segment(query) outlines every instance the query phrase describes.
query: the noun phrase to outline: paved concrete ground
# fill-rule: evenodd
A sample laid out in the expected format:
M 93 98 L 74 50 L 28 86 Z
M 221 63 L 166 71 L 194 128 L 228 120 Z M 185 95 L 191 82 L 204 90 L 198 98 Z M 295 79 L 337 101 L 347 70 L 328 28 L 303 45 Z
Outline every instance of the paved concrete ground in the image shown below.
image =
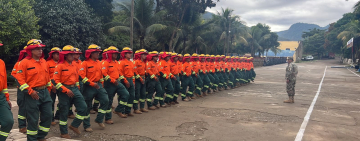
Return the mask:
M 165 141 L 173 140 L 190 141 L 240 141 L 244 140 L 253 141 L 290 141 L 295 139 L 306 114 L 310 106 L 319 87 L 326 66 L 328 66 L 319 96 L 316 102 L 302 139 L 305 141 L 336 140 L 356 141 L 360 140 L 360 125 L 358 125 L 360 117 L 360 103 L 359 90 L 360 78 L 344 68 L 332 68 L 329 66 L 339 66 L 338 61 L 334 60 L 324 60 L 301 63 L 298 63 L 299 71 L 296 88 L 295 104 L 286 104 L 282 102 L 288 97 L 285 90 L 285 80 L 284 80 L 286 64 L 259 68 L 256 68 L 257 78 L 253 84 L 230 90 L 215 93 L 203 98 L 188 102 L 182 102 L 178 105 L 167 108 L 153 111 L 125 119 L 121 119 L 117 117 L 112 118 L 116 124 L 110 125 L 106 125 L 106 130 L 101 130 L 94 121 L 96 115 L 91 115 L 93 133 L 84 133 L 77 137 L 72 131 L 68 131 L 74 139 L 90 141 L 107 140 L 122 140 L 126 141 L 139 140 L 154 141 L 152 140 Z M 52 126 L 48 137 L 59 137 L 59 126 Z M 16 118 L 17 109 L 16 105 L 12 110 Z M 16 97 L 13 91 L 10 98 L 14 101 Z M 17 129 L 17 121 L 15 121 L 14 129 Z M 82 125 L 79 129 L 83 130 Z

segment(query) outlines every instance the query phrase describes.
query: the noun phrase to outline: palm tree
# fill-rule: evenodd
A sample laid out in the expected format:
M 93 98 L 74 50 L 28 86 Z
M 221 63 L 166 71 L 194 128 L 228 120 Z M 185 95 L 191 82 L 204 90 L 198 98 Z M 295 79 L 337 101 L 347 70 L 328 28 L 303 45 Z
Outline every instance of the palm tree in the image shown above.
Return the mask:
M 221 35 L 220 40 L 224 41 L 224 54 L 226 54 L 226 48 L 229 48 L 229 42 L 231 30 L 232 24 L 236 21 L 240 19 L 240 17 L 236 15 L 232 15 L 232 14 L 234 10 L 228 8 L 224 9 L 222 8 L 221 14 L 220 12 L 217 12 L 218 18 L 217 16 L 218 23 L 222 29 L 223 31 Z
M 261 24 L 257 24 L 256 26 L 252 26 L 248 35 L 247 34 L 248 39 L 247 39 L 251 48 L 251 55 L 254 56 L 255 56 L 255 52 L 259 52 L 259 55 L 261 55 L 261 51 L 262 53 L 264 49 L 262 45 L 266 42 L 266 40 L 270 38 L 271 36 L 271 34 L 266 32 L 267 27 Z
M 166 28 L 167 26 L 163 24 L 161 24 L 162 22 L 162 16 L 163 18 L 165 14 L 166 16 L 166 11 L 162 11 L 155 13 L 154 0 L 135 0 L 134 11 L 134 35 L 136 36 L 140 43 L 140 48 L 145 48 L 145 41 L 148 36 L 151 36 L 154 32 L 162 30 Z M 130 29 L 129 25 L 130 17 L 130 4 L 128 3 L 120 3 L 119 5 L 129 18 L 121 23 L 110 23 L 117 26 L 110 27 L 108 31 L 110 34 L 122 32 L 126 32 L 129 33 Z

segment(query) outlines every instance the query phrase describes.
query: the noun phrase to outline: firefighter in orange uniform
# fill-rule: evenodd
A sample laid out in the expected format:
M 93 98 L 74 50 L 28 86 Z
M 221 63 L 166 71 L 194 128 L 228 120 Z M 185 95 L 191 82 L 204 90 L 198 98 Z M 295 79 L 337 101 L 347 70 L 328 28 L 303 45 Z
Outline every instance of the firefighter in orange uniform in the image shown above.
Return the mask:
M 218 90 L 220 91 L 224 89 L 224 82 L 225 80 L 224 81 L 225 76 L 224 78 L 222 71 L 223 73 L 221 66 L 221 57 L 220 55 L 216 55 L 215 58 L 215 65 L 216 75 L 217 75 L 219 79 L 219 83 Z
M 193 74 L 192 65 L 190 63 L 190 54 L 185 54 L 183 58 L 182 71 L 181 88 L 181 92 L 182 100 L 184 101 L 188 101 L 192 99 L 189 97 L 193 97 L 193 92 L 195 88 L 195 84 L 193 80 L 191 75 Z M 189 89 L 187 88 L 189 87 Z M 188 89 L 188 92 L 187 90 Z
M 90 124 L 90 111 L 92 107 L 92 101 L 96 96 L 98 100 L 99 98 L 100 104 L 99 110 L 97 116 L 96 120 L 95 121 L 101 128 L 105 128 L 105 126 L 103 122 L 104 120 L 105 114 L 106 114 L 109 102 L 108 95 L 106 91 L 103 87 L 104 79 L 103 81 L 103 76 L 101 72 L 101 64 L 99 60 L 98 60 L 100 52 L 101 52 L 100 47 L 94 44 L 93 44 L 88 47 L 88 51 L 87 49 L 85 55 L 86 60 L 82 62 L 81 67 L 79 71 L 80 79 L 84 84 L 84 89 L 83 94 L 85 101 L 87 105 L 86 115 L 84 119 L 83 125 L 86 132 L 91 132 L 93 131 Z
M 162 94 L 160 97 L 160 106 L 162 107 L 164 106 L 165 108 L 165 104 L 163 102 L 165 102 L 167 106 L 171 106 L 171 103 L 173 99 L 173 91 L 174 89 L 172 83 L 170 79 L 175 79 L 176 81 L 176 77 L 170 72 L 170 63 L 171 54 L 168 52 L 163 52 L 165 53 L 159 55 L 162 55 L 162 58 L 159 63 L 160 70 L 159 68 L 160 77 L 160 81 L 163 91 L 166 92 L 166 96 L 165 101 L 162 100 L 161 98 L 165 97 Z
M 26 111 L 25 106 L 24 95 L 22 91 L 21 91 L 18 86 L 17 91 L 17 103 L 19 108 L 18 113 L 18 122 L 19 132 L 24 133 L 26 133 Z M 23 50 L 20 51 L 20 54 L 18 60 L 14 66 L 13 70 L 12 70 L 11 74 L 15 79 L 16 82 L 18 82 L 16 78 L 16 74 L 17 74 L 18 67 L 21 61 L 25 58 L 27 54 L 26 53 L 26 45 Z
M 105 123 L 109 124 L 113 124 L 113 121 L 111 120 L 112 116 L 111 110 L 113 101 L 113 99 L 116 93 L 118 94 L 118 98 L 117 103 L 119 103 L 115 110 L 115 112 L 116 112 L 120 113 L 120 117 L 124 118 L 128 117 L 126 115 L 122 114 L 125 110 L 126 105 L 122 104 L 128 101 L 129 95 L 129 93 L 123 84 L 118 81 L 120 77 L 119 68 L 119 63 L 117 60 L 118 54 L 120 53 L 116 47 L 112 46 L 108 48 L 106 53 L 104 53 L 106 57 L 106 59 L 102 64 L 102 73 L 105 78 L 104 87 L 108 94 L 109 100 L 109 104 L 107 108 L 105 119 Z
M 205 96 L 207 96 L 207 91 L 209 90 L 210 86 L 210 80 L 207 74 L 208 74 L 208 72 L 206 68 L 206 56 L 204 54 L 200 54 L 202 55 L 199 55 L 200 60 L 199 65 L 199 74 L 201 81 L 202 79 L 203 85 L 199 87 L 202 87 L 202 95 L 200 92 L 199 95 L 200 97 Z
M 90 114 L 96 114 L 94 113 L 98 112 L 99 105 L 100 103 L 98 99 L 97 100 L 97 96 L 96 98 L 95 96 L 92 109 L 90 110 Z M 102 60 L 100 61 L 101 65 L 107 58 L 106 54 L 108 50 L 109 49 L 104 49 L 102 55 Z M 112 104 L 112 101 L 110 101 L 108 102 Z
M 143 112 L 147 112 L 149 111 L 145 109 L 146 93 L 146 86 L 145 81 L 146 81 L 145 77 L 146 69 L 146 58 L 148 54 L 148 51 L 144 49 L 140 49 L 142 50 L 138 50 L 134 57 L 135 67 L 136 76 L 135 85 L 135 96 L 133 108 L 134 109 L 134 113 L 139 114 L 140 114 Z M 140 111 L 139 108 L 139 104 L 137 103 L 140 103 Z
M 86 106 L 85 100 L 80 91 L 79 78 L 78 69 L 76 64 L 74 64 L 74 59 L 75 49 L 72 45 L 68 45 L 64 47 L 60 53 L 58 65 L 56 66 L 52 81 L 58 91 L 59 105 L 60 117 L 60 121 L 59 125 L 61 134 L 59 137 L 69 139 L 71 138 L 68 132 L 67 128 L 68 128 L 67 124 L 68 110 L 73 102 L 77 110 L 76 118 L 73 121 L 69 127 L 69 129 L 73 130 L 76 134 L 81 134 L 78 128 L 83 121 L 86 116 L 87 104 Z
M 147 67 L 146 72 L 147 78 L 146 76 L 147 81 L 147 85 L 146 83 L 147 89 L 147 93 L 148 91 L 147 97 L 147 101 L 148 109 L 150 110 L 154 110 L 157 108 L 159 108 L 159 106 L 157 105 L 163 92 L 161 85 L 160 81 L 159 83 L 159 78 L 158 63 L 157 64 L 159 54 L 158 53 L 157 51 L 152 51 L 154 52 L 150 52 L 148 56 L 147 54 Z M 152 103 L 152 98 L 155 92 L 156 90 L 156 94 L 153 102 Z
M 126 87 L 129 93 L 129 98 L 127 102 L 128 103 L 122 103 L 127 105 L 123 114 L 125 113 L 128 116 L 135 116 L 131 113 L 131 109 L 132 109 L 135 96 L 135 89 L 134 82 L 136 74 L 134 68 L 135 70 L 134 63 L 130 60 L 132 57 L 132 53 L 133 55 L 132 49 L 128 47 L 123 48 L 123 49 L 121 53 L 121 59 L 122 59 L 119 63 L 120 80 Z M 119 114 L 121 113 L 117 112 L 118 116 Z
M 210 61 L 208 61 L 210 65 L 210 72 L 209 74 L 214 78 L 213 85 L 212 90 L 213 88 L 213 92 L 216 92 L 219 86 L 219 80 L 220 82 L 218 75 L 217 77 L 216 69 L 216 65 L 217 63 L 215 61 L 215 55 L 211 55 L 208 60 Z
M 44 55 L 42 49 L 46 45 L 43 45 L 41 41 L 36 39 L 31 39 L 27 44 L 26 51 L 28 55 L 25 59 L 23 59 L 18 67 L 18 70 L 16 76 L 20 86 L 19 89 L 23 92 L 25 96 L 26 116 L 27 121 L 28 125 L 27 130 L 27 141 L 34 141 L 38 140 L 43 141 L 48 133 L 52 119 L 52 112 L 51 108 L 52 102 L 49 92 L 51 91 L 52 87 L 46 61 L 43 58 Z M 40 117 L 40 122 L 38 126 L 39 117 Z
M 214 92 L 216 89 L 215 84 L 216 86 L 215 79 L 212 74 L 212 72 L 213 72 L 211 67 L 214 67 L 210 65 L 214 65 L 215 64 L 211 62 L 211 58 L 209 54 L 206 55 L 205 56 L 205 60 L 206 58 L 205 65 L 206 65 L 205 68 L 207 72 L 207 74 L 206 74 L 208 77 L 210 81 L 210 86 L 208 90 L 208 93 L 212 92 L 211 91 L 212 88 Z M 215 90 L 214 88 L 215 86 Z
M 12 128 L 14 123 L 13 116 L 11 110 L 12 105 L 11 104 L 7 87 L 7 76 L 6 69 L 4 61 L 0 59 L 0 113 L 1 111 L 0 118 L 0 127 L 1 125 L 0 132 L 0 139 L 1 141 L 5 141 L 7 138 Z M 0 46 L 4 45 L 0 43 Z
M 192 76 L 193 80 L 196 88 L 195 89 L 193 97 L 190 98 L 192 99 L 196 99 L 195 96 L 196 95 L 201 95 L 202 85 L 203 87 L 203 82 L 201 78 L 199 77 L 200 65 L 199 58 L 198 54 L 194 53 L 191 57 L 191 61 L 190 65 L 192 65 L 192 71 L 193 69 Z
M 172 53 L 171 56 L 170 70 L 172 75 L 177 78 L 175 79 L 171 79 L 173 87 L 174 87 L 174 91 L 173 100 L 170 102 L 174 104 L 179 104 L 179 102 L 177 100 L 179 96 L 180 92 L 180 79 L 179 75 L 181 72 L 181 67 L 182 67 L 180 62 L 178 61 L 179 57 L 177 53 Z
M 226 64 L 225 60 L 226 62 L 226 57 L 225 55 L 221 55 L 220 60 L 221 58 L 220 65 L 222 75 L 224 78 L 223 84 L 225 91 L 228 87 L 228 83 L 229 79 L 227 72 L 226 74 L 226 68 L 227 68 Z

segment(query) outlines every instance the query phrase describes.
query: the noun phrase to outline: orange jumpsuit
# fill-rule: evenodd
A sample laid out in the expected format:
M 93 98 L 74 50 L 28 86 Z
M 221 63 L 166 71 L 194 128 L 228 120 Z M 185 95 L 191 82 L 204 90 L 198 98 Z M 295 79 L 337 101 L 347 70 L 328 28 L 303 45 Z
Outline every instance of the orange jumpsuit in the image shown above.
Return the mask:
M 163 105 L 163 97 L 160 97 L 163 95 L 164 91 L 163 91 L 160 83 L 158 79 L 159 75 L 160 75 L 159 70 L 159 65 L 158 63 L 153 61 L 149 61 L 148 63 L 147 61 L 147 67 L 146 72 L 147 74 L 150 79 L 148 80 L 147 87 L 148 88 L 147 91 L 148 91 L 147 100 L 148 107 L 152 107 L 154 105 L 156 106 L 160 100 L 160 105 Z M 153 103 L 150 101 L 152 101 L 152 97 L 155 92 L 156 90 L 156 94 Z
M 182 70 L 183 74 L 181 82 L 181 95 L 183 100 L 187 97 L 193 97 L 193 92 L 195 88 L 195 85 L 193 80 L 191 76 L 192 72 L 193 72 L 191 63 L 187 62 L 184 62 L 182 65 Z M 189 87 L 189 89 L 187 92 L 187 88 Z
M 173 96 L 174 89 L 172 84 L 171 80 L 168 79 L 170 78 L 174 78 L 174 74 L 173 76 L 170 70 L 171 65 L 171 61 L 160 60 L 159 64 L 160 70 L 159 68 L 160 74 L 162 79 L 161 84 L 163 91 L 167 92 L 166 93 L 166 97 L 164 102 L 170 104 L 170 102 L 172 102 L 174 97 Z M 160 97 L 163 97 L 165 95 L 160 95 Z M 161 105 L 161 100 L 160 103 Z
M 127 106 L 125 109 L 125 113 L 127 114 L 131 112 L 131 109 L 133 106 L 134 101 L 135 97 L 135 84 L 134 86 L 135 77 L 137 74 L 135 72 L 135 63 L 129 60 L 125 59 L 119 62 L 119 66 L 120 80 L 122 80 L 124 84 L 130 84 L 128 88 L 127 89 L 129 93 L 129 97 L 128 99 Z
M 10 109 L 11 109 L 10 105 L 8 104 L 9 100 L 9 95 L 7 87 L 7 78 L 6 69 L 4 61 L 0 59 L 0 104 L 0 110 L 1 116 L 0 123 L 1 127 L 0 132 L 0 140 L 1 140 L 5 141 L 7 138 L 14 124 L 13 115 Z
M 139 107 L 137 103 L 141 102 L 140 103 L 140 109 L 144 109 L 145 105 L 146 97 L 146 86 L 144 81 L 145 81 L 146 66 L 146 62 L 145 62 L 140 59 L 134 61 L 135 63 L 135 73 L 137 74 L 135 78 L 136 78 L 135 83 L 135 95 L 134 104 L 133 106 L 134 110 L 138 110 L 139 108 Z

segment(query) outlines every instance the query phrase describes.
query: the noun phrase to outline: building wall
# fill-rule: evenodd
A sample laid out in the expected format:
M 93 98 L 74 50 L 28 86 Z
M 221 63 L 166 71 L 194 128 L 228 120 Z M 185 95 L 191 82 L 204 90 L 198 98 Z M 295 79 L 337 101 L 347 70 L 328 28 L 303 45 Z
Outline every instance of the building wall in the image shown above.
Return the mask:
M 293 56 L 294 60 L 295 63 L 299 63 L 301 60 L 303 53 L 303 44 L 300 40 L 298 43 L 298 47 L 297 47 Z
M 286 50 L 288 47 L 291 51 L 295 51 L 299 45 L 299 42 L 297 41 L 279 41 L 280 45 L 278 48 L 282 50 Z

